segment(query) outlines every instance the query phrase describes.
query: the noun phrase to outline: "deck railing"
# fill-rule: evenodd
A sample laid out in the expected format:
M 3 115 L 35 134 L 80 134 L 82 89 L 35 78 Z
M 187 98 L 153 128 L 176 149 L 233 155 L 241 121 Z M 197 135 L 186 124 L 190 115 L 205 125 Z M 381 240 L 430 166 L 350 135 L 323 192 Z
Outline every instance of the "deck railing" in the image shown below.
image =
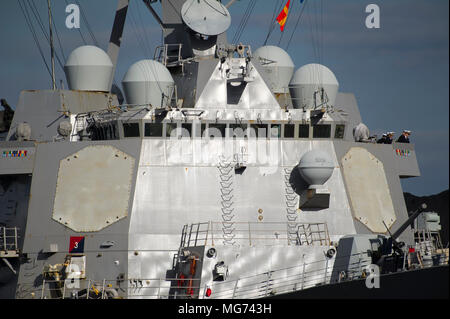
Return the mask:
M 330 283 L 332 279 L 335 264 L 329 259 L 324 257 L 325 259 L 308 263 L 302 263 L 296 266 L 274 270 L 251 276 L 242 277 L 236 280 L 228 280 L 221 282 L 202 283 L 201 279 L 189 278 L 145 278 L 116 280 L 106 279 L 95 281 L 91 279 L 71 280 L 52 280 L 44 279 L 40 292 L 40 298 L 63 299 L 69 298 L 82 299 L 96 299 L 119 298 L 123 295 L 127 298 L 151 298 L 158 299 L 181 298 L 205 298 L 206 289 L 211 289 L 212 293 L 210 298 L 214 299 L 257 298 L 304 289 Z M 341 274 L 333 280 L 353 280 L 364 276 L 364 269 L 367 265 L 367 254 L 358 254 L 361 258 L 349 265 L 345 271 L 345 275 Z M 34 296 L 38 296 L 38 291 L 35 289 Z
M 270 245 L 285 244 L 292 245 L 288 232 L 289 230 L 286 223 L 272 222 L 225 222 L 215 222 L 211 221 L 207 222 L 188 225 L 183 227 L 180 247 L 210 246 L 221 245 L 229 237 L 230 233 L 224 233 L 224 229 L 223 225 L 226 224 L 226 228 L 233 236 L 233 240 L 235 244 L 252 246 L 259 245 Z M 296 245 L 312 245 L 329 246 L 331 243 L 327 225 L 326 223 L 314 223 L 290 222 L 290 229 L 294 223 L 297 230 L 297 236 Z

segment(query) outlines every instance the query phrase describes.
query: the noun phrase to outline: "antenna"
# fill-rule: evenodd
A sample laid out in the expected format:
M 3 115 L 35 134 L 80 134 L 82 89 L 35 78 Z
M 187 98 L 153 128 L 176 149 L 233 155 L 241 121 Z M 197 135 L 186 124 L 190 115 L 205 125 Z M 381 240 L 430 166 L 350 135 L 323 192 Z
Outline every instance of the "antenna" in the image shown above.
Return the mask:
M 52 26 L 52 18 L 51 9 L 50 0 L 47 0 L 48 6 L 49 26 L 50 44 L 51 50 L 51 54 L 52 82 L 52 89 L 55 90 L 56 90 L 55 70 L 54 51 L 53 39 Z
M 231 26 L 231 17 L 226 7 L 219 2 L 214 0 L 187 0 L 183 5 L 181 11 L 182 20 L 189 28 L 198 33 L 205 36 L 214 36 L 225 32 Z
M 121 42 L 129 4 L 129 0 L 118 0 L 117 8 L 109 43 L 107 53 L 111 60 L 113 65 L 113 69 L 112 74 L 109 85 L 109 89 L 111 90 L 114 80 L 114 76 L 118 59 Z

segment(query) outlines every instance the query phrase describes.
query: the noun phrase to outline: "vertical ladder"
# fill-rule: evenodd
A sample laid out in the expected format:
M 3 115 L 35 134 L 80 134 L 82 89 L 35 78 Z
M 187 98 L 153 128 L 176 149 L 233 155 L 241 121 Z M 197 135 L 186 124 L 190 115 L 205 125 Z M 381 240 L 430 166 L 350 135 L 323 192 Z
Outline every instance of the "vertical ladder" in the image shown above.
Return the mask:
M 235 245 L 235 239 L 234 241 L 235 233 L 234 235 L 235 228 L 233 228 L 234 222 L 232 221 L 234 217 L 233 210 L 234 212 L 233 203 L 233 171 L 234 169 L 232 163 L 221 154 L 219 157 L 219 162 L 217 167 L 219 171 L 219 179 L 221 202 L 223 242 L 224 245 Z
M 297 210 L 299 197 L 295 192 L 292 187 L 289 180 L 293 169 L 284 168 L 284 182 L 286 210 L 287 224 L 287 233 L 288 245 L 298 245 L 297 226 L 298 225 L 296 221 L 298 216 L 297 215 Z

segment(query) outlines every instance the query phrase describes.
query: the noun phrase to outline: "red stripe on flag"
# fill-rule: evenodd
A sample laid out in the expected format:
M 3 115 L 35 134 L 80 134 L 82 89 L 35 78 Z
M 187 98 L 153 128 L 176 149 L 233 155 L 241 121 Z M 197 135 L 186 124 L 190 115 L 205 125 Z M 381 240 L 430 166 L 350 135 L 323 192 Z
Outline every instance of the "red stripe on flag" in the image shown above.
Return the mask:
M 287 4 L 285 6 L 281 12 L 279 14 L 276 20 L 277 20 L 280 25 L 280 30 L 283 31 L 287 18 L 290 2 L 290 0 L 288 0 Z

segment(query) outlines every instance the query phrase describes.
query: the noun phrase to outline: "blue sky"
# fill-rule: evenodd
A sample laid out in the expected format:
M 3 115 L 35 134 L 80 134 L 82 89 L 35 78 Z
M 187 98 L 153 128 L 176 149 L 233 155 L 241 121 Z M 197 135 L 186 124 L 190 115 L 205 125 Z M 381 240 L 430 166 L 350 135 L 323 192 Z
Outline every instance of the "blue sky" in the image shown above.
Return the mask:
M 449 174 L 449 33 L 449 2 L 445 0 L 387 0 L 383 1 L 363 0 L 309 0 L 287 51 L 297 67 L 314 62 L 325 64 L 334 72 L 340 84 L 340 91 L 355 93 L 363 120 L 372 132 L 379 134 L 388 130 L 399 132 L 403 129 L 413 130 L 411 138 L 415 144 L 422 177 L 403 180 L 404 190 L 417 195 L 427 195 L 436 193 L 448 188 Z M 0 52 L 0 97 L 7 99 L 11 105 L 16 105 L 21 89 L 46 89 L 51 87 L 51 80 L 23 16 L 17 0 L 2 0 L 0 4 L 0 38 L 2 45 Z M 153 57 L 155 47 L 161 43 L 161 30 L 141 0 L 131 0 L 115 80 L 120 82 L 129 66 L 140 59 Z M 100 47 L 106 50 L 117 4 L 117 0 L 78 0 L 84 10 L 89 24 Z M 263 44 L 272 21 L 274 8 L 281 0 L 258 0 L 239 41 L 251 45 L 254 50 Z M 83 43 L 79 31 L 65 28 L 65 3 L 77 3 L 73 0 L 52 0 L 54 18 L 65 56 Z M 286 48 L 302 5 L 299 0 L 291 0 L 291 8 L 283 37 L 277 27 L 273 32 L 267 43 Z M 232 15 L 232 25 L 228 32 L 229 40 L 233 38 L 250 0 L 240 0 L 229 9 Z M 365 7 L 373 2 L 380 7 L 380 29 L 367 29 L 365 25 Z M 47 28 L 46 0 L 25 0 L 34 3 Z M 49 47 L 39 27 L 35 22 L 35 28 L 47 61 L 49 56 Z M 87 44 L 94 44 L 86 24 L 82 18 L 80 30 Z M 62 71 L 56 62 L 57 80 L 66 80 Z M 62 61 L 63 56 L 55 36 L 55 46 Z

